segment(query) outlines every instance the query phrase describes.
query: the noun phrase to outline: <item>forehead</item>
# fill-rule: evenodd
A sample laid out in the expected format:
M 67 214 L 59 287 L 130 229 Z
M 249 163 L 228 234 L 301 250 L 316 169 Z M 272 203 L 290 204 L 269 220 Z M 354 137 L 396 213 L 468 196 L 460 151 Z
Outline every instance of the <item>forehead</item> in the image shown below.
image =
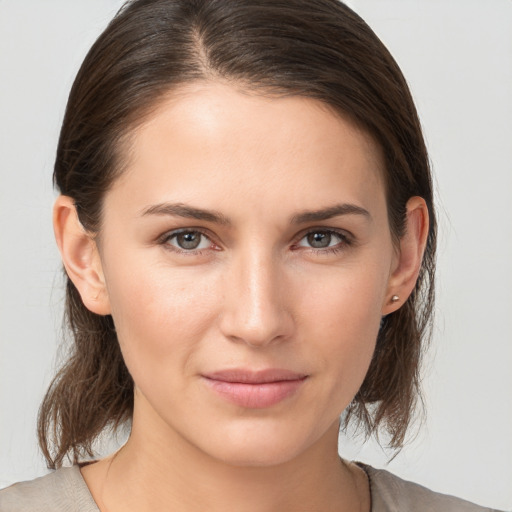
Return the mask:
M 149 204 L 165 200 L 193 201 L 199 199 L 218 209 L 218 203 L 229 197 L 233 203 L 237 195 L 258 197 L 261 202 L 283 204 L 284 196 L 291 206 L 314 209 L 322 202 L 335 203 L 343 200 L 375 202 L 375 195 L 383 196 L 383 164 L 379 148 L 369 136 L 318 100 L 298 96 L 278 97 L 252 93 L 219 83 L 199 83 L 185 86 L 166 96 L 131 136 L 130 160 L 124 173 L 112 189 L 123 187 L 133 197 Z

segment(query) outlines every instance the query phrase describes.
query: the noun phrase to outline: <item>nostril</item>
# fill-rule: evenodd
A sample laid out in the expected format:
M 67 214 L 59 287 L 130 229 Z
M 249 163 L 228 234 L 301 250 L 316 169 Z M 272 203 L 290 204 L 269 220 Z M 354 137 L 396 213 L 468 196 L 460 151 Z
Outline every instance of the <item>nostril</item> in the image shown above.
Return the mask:
M 268 345 L 272 343 L 281 342 L 290 337 L 293 332 L 293 321 L 290 315 L 284 309 L 278 308 L 268 309 L 264 312 L 260 311 L 256 314 L 253 313 L 252 318 L 245 314 L 241 307 L 234 311 L 226 312 L 223 316 L 220 323 L 222 333 L 228 338 L 236 342 L 242 342 L 254 347 L 260 347 Z
M 270 251 L 263 251 L 260 244 L 238 253 L 225 280 L 220 327 L 223 335 L 234 341 L 243 342 L 254 347 L 259 347 L 285 340 L 290 337 L 293 332 L 293 320 L 288 310 L 289 304 L 289 297 L 282 291 L 287 289 L 284 285 L 285 273 Z

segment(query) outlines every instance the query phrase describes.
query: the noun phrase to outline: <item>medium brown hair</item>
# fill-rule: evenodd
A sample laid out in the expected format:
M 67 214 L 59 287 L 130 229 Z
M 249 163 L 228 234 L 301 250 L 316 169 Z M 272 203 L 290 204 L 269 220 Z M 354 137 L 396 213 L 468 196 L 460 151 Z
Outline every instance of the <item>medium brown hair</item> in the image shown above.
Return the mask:
M 356 420 L 369 435 L 383 429 L 390 434 L 389 445 L 400 448 L 419 394 L 419 362 L 428 335 L 433 303 L 433 285 L 436 232 L 429 161 L 413 100 L 400 69 L 380 40 L 359 16 L 338 0 L 136 0 L 126 3 L 91 48 L 80 69 L 71 90 L 59 140 L 53 180 L 62 194 L 73 197 L 81 223 L 93 236 L 101 231 L 102 200 L 106 192 L 121 172 L 129 149 L 129 135 L 166 94 L 180 85 L 195 81 L 222 80 L 263 94 L 296 95 L 320 100 L 363 129 L 381 147 L 385 161 L 384 173 L 390 228 L 396 242 L 404 234 L 406 200 L 415 195 L 426 199 L 430 220 L 427 246 L 416 288 L 401 308 L 383 319 L 373 359 L 362 386 L 346 412 L 345 421 Z M 67 278 L 66 319 L 73 340 L 70 355 L 51 384 L 40 409 L 38 428 L 40 445 L 50 468 L 59 467 L 67 454 L 75 462 L 92 453 L 92 443 L 106 427 L 116 428 L 130 420 L 133 410 L 133 382 L 123 360 L 111 316 L 99 316 L 86 309 L 74 284 Z

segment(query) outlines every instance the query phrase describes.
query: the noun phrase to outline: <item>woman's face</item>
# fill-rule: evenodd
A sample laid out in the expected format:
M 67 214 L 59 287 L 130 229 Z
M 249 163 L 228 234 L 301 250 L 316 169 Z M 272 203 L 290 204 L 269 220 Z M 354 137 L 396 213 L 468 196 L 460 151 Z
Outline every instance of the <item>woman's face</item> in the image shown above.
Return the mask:
M 113 316 L 125 361 L 137 387 L 133 431 L 181 440 L 214 458 L 240 465 L 269 465 L 292 459 L 336 431 L 339 415 L 352 399 L 365 377 L 373 352 L 381 317 L 390 301 L 390 280 L 397 262 L 388 224 L 380 154 L 369 138 L 315 100 L 296 97 L 273 99 L 241 92 L 222 84 L 196 84 L 170 96 L 134 134 L 129 166 L 105 196 L 99 251 L 109 310 Z

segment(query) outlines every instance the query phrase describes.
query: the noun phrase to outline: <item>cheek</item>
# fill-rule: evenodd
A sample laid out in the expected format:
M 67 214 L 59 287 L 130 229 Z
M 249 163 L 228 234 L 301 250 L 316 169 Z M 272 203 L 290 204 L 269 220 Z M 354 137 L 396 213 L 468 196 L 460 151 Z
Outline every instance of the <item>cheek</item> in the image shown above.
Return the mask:
M 157 374 L 159 367 L 174 365 L 185 365 L 211 325 L 216 312 L 214 285 L 204 277 L 195 275 L 181 269 L 177 270 L 158 264 L 150 265 L 147 261 L 143 264 L 135 259 L 125 260 L 106 274 L 108 290 L 114 322 L 125 361 L 136 383 L 138 376 L 149 374 L 143 370 L 152 367 Z
M 368 265 L 363 268 L 344 268 L 311 286 L 313 292 L 305 296 L 301 310 L 308 311 L 308 325 L 303 328 L 308 331 L 307 338 L 313 340 L 317 348 L 316 356 L 322 359 L 319 364 L 326 369 L 332 393 L 343 401 L 350 395 L 349 400 L 357 391 L 364 379 L 373 354 L 380 325 L 382 301 L 386 288 L 385 272 L 378 268 Z
M 303 303 L 300 309 L 305 312 L 309 311 L 312 318 L 322 319 L 320 325 L 332 334 L 337 333 L 344 338 L 356 340 L 365 336 L 367 330 L 373 332 L 380 322 L 382 305 L 387 286 L 387 274 L 384 266 L 376 265 L 370 261 L 366 264 L 348 265 L 335 269 L 329 269 L 325 272 L 312 274 L 307 282 L 298 283 L 302 288 L 302 294 L 297 290 L 295 295 L 302 298 Z

